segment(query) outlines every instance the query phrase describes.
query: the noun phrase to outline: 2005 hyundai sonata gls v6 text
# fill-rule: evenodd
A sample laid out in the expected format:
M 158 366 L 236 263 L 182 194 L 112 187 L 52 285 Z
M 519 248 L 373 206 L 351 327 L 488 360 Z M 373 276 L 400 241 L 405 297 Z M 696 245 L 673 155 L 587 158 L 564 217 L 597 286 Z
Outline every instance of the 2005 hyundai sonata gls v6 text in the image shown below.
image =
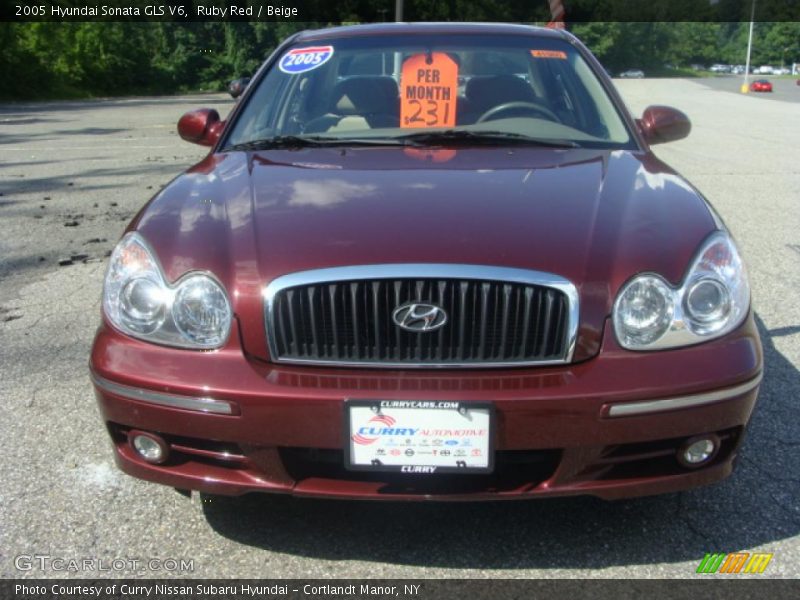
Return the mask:
M 691 124 L 680 111 L 655 105 L 633 120 L 598 61 L 569 33 L 514 25 L 388 24 L 301 32 L 281 45 L 257 73 L 225 123 L 213 109 L 189 112 L 177 124 L 181 137 L 213 148 L 207 157 L 158 193 L 134 219 L 110 259 L 103 295 L 103 319 L 91 355 L 91 375 L 119 466 L 130 475 L 180 488 L 232 495 L 258 491 L 312 496 L 387 499 L 487 499 L 589 494 L 608 499 L 672 491 L 715 482 L 730 474 L 757 396 L 763 357 L 750 305 L 750 291 L 739 252 L 724 225 L 698 191 L 653 155 L 649 145 L 687 136 Z

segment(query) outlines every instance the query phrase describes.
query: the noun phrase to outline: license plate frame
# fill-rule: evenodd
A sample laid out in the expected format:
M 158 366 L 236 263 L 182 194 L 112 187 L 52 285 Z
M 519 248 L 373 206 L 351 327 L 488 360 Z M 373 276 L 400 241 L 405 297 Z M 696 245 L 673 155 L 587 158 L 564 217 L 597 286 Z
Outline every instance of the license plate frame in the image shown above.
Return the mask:
M 393 472 L 405 475 L 465 474 L 488 474 L 494 471 L 496 421 L 494 403 L 487 401 L 456 401 L 345 399 L 343 414 L 343 428 L 344 466 L 349 471 Z M 417 429 L 414 435 L 374 433 L 377 429 L 388 429 L 406 431 Z M 376 426 L 368 435 L 360 436 L 359 430 L 364 430 L 369 415 Z M 426 429 L 419 423 L 427 418 L 435 424 Z M 446 421 L 451 423 L 449 429 L 441 425 Z M 392 427 L 405 422 L 407 427 Z M 384 449 L 384 454 L 378 455 L 378 449 Z M 463 451 L 467 455 L 454 454 Z M 365 457 L 371 455 L 368 464 Z M 358 423 L 358 431 L 353 427 Z

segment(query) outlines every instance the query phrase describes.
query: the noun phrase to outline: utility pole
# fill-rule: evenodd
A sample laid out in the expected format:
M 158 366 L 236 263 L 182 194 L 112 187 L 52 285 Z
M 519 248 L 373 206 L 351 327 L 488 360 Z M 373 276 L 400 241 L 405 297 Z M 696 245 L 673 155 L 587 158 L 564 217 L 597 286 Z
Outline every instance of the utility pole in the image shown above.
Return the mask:
M 749 90 L 749 84 L 750 64 L 752 43 L 754 23 L 754 13 L 756 0 L 753 0 L 751 11 L 751 19 L 749 29 L 748 45 L 744 78 L 744 82 L 741 87 L 741 92 L 746 94 Z
M 394 54 L 394 78 L 400 85 L 400 76 L 402 68 L 402 57 L 401 53 L 396 51 Z M 403 22 L 403 0 L 395 0 L 395 22 Z

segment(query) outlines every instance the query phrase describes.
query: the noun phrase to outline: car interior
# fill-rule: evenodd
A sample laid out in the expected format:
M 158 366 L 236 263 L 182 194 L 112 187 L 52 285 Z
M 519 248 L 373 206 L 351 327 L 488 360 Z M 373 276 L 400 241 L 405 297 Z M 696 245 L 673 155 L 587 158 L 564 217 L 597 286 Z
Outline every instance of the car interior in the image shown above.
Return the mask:
M 597 128 L 596 107 L 580 96 L 580 86 L 571 81 L 571 69 L 560 68 L 556 60 L 534 68 L 521 60 L 511 60 L 506 53 L 449 53 L 453 59 L 463 67 L 459 80 L 456 125 L 470 125 L 503 118 L 524 117 L 543 119 L 569 126 L 604 138 L 607 132 Z M 386 57 L 380 53 L 344 59 L 325 77 L 309 77 L 300 105 L 294 108 L 295 122 L 304 124 L 301 128 L 304 134 L 335 134 L 360 130 L 398 127 L 400 119 L 400 89 L 387 64 Z M 327 96 L 318 91 L 333 88 L 333 93 Z M 336 83 L 332 85 L 328 77 L 336 77 Z
M 396 81 L 390 76 L 355 75 L 341 80 L 335 85 L 328 103 L 327 112 L 308 121 L 303 132 L 308 134 L 326 132 L 334 130 L 339 132 L 373 128 L 396 127 L 399 121 L 399 90 Z
M 456 126 L 468 126 L 506 119 L 516 119 L 535 135 L 538 130 L 544 135 L 603 141 L 611 139 L 628 140 L 628 135 L 596 76 L 582 59 L 532 59 L 525 50 L 464 50 L 446 52 L 450 58 L 459 65 L 456 104 Z M 415 53 L 384 51 L 340 53 L 322 69 L 316 69 L 297 75 L 277 77 L 273 86 L 263 87 L 251 102 L 264 107 L 258 114 L 249 114 L 242 126 L 248 137 L 263 137 L 280 132 L 285 135 L 337 135 L 400 127 L 400 88 L 396 75 L 399 65 Z

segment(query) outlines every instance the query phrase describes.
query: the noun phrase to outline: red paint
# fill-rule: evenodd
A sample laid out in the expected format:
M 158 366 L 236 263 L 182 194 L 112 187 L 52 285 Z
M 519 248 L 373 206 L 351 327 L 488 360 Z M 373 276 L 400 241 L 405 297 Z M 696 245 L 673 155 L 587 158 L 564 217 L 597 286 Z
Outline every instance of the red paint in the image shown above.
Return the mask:
M 178 132 L 181 138 L 187 141 L 207 146 L 211 146 L 215 145 L 224 127 L 224 122 L 220 121 L 219 113 L 213 109 L 200 109 L 188 112 L 182 116 L 178 123 Z
M 263 490 L 332 497 L 423 499 L 426 494 L 400 493 L 385 482 L 320 477 L 292 478 L 278 448 L 342 449 L 343 400 L 360 398 L 493 401 L 497 417 L 496 451 L 553 450 L 559 460 L 545 478 L 501 488 L 430 494 L 434 498 L 493 498 L 588 494 L 609 498 L 675 491 L 716 481 L 730 474 L 740 438 L 735 438 L 710 467 L 683 471 L 678 464 L 651 472 L 647 464 L 623 477 L 599 465 L 614 446 L 683 438 L 709 432 L 738 431 L 747 424 L 758 390 L 704 407 L 637 417 L 607 418 L 609 404 L 681 396 L 731 387 L 758 377 L 762 368 L 761 345 L 751 316 L 739 329 L 721 339 L 686 348 L 657 352 L 630 352 L 618 347 L 608 318 L 619 288 L 635 274 L 651 270 L 679 283 L 700 243 L 717 228 L 708 204 L 694 188 L 650 152 L 648 145 L 686 136 L 691 126 L 685 115 L 668 107 L 650 107 L 636 126 L 613 88 L 607 90 L 636 138 L 637 151 L 483 147 L 411 152 L 403 148 L 323 148 L 211 154 L 156 195 L 129 226 L 147 238 L 171 282 L 193 268 L 212 271 L 227 289 L 236 318 L 227 346 L 215 352 L 199 352 L 165 347 L 130 339 L 105 324 L 98 331 L 91 357 L 91 370 L 107 380 L 156 391 L 229 400 L 241 413 L 232 417 L 165 408 L 96 391 L 104 421 L 123 428 L 239 445 L 247 460 L 227 466 L 194 457 L 152 466 L 139 459 L 123 439 L 115 441 L 116 460 L 127 473 L 168 485 L 230 495 Z M 580 323 L 574 364 L 557 367 L 412 371 L 278 366 L 270 361 L 265 338 L 262 290 L 273 278 L 296 271 L 346 265 L 425 262 L 509 266 L 555 273 L 575 283 L 580 294 Z M 205 109 L 183 115 L 178 132 L 189 141 L 213 146 L 224 126 L 215 111 Z M 566 36 L 511 26 L 441 25 L 392 25 L 392 33 L 479 33 L 487 30 L 536 36 Z M 306 43 L 349 35 L 382 35 L 383 27 L 304 34 L 292 43 Z M 605 86 L 612 85 L 594 58 L 574 40 Z M 246 103 L 259 78 L 257 74 L 240 103 Z
M 651 106 L 646 108 L 639 123 L 646 139 L 650 145 L 675 141 L 687 137 L 691 130 L 691 124 L 689 118 L 682 112 L 668 106 Z

